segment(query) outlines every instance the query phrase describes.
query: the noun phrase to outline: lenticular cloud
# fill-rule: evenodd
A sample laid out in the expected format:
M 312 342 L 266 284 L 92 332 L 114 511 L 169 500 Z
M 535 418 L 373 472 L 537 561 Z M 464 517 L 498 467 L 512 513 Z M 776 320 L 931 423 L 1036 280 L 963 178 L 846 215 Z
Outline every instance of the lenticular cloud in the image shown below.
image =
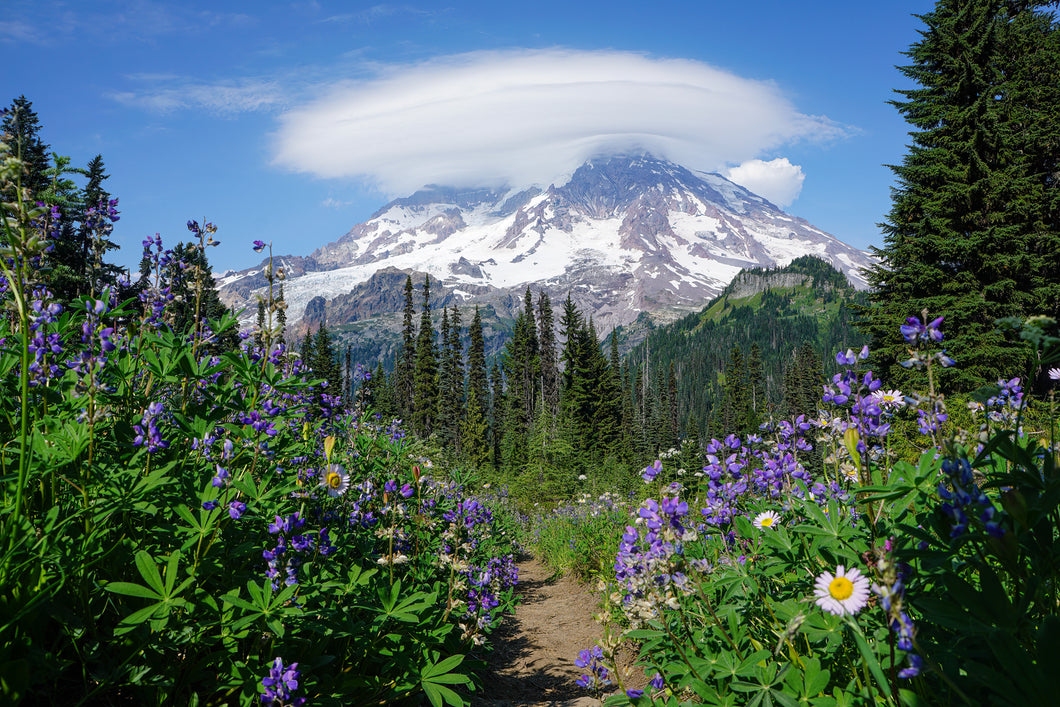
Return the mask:
M 432 60 L 418 65 L 387 68 L 372 80 L 340 82 L 329 86 L 319 98 L 284 115 L 275 137 L 275 164 L 322 177 L 367 177 L 388 193 L 406 193 L 430 183 L 458 186 L 497 184 L 546 184 L 570 172 L 588 157 L 613 152 L 646 151 L 693 168 L 712 171 L 743 162 L 798 139 L 825 139 L 843 134 L 843 129 L 826 118 L 801 115 L 773 83 L 746 79 L 696 61 L 652 58 L 636 53 L 544 50 L 534 51 L 476 52 Z

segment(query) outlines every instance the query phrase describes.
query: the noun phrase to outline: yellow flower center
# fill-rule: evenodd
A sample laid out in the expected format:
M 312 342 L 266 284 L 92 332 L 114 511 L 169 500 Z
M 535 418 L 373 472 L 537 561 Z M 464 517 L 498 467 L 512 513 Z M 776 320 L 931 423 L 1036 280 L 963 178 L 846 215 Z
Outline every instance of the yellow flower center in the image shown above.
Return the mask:
M 775 520 L 771 517 L 767 516 L 760 520 L 760 525 L 764 527 L 768 527 L 772 525 Z
M 327 478 L 327 485 L 331 488 L 336 489 L 341 487 L 342 483 L 342 478 L 340 474 L 333 472 L 329 472 Z
M 848 579 L 844 577 L 836 577 L 829 585 L 828 589 L 831 596 L 836 599 L 842 601 L 847 599 L 852 595 L 854 587 L 853 583 Z

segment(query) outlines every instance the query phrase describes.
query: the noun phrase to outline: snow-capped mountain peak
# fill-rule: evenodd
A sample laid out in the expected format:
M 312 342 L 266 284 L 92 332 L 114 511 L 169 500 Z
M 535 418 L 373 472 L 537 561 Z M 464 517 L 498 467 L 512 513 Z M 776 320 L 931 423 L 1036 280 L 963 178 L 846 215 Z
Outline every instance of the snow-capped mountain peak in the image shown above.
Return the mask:
M 700 307 L 720 292 L 742 268 L 781 266 L 802 255 L 816 255 L 844 272 L 856 287 L 866 286 L 859 270 L 871 263 L 870 255 L 853 248 L 717 174 L 697 172 L 647 155 L 622 155 L 589 160 L 561 183 L 505 189 L 460 189 L 432 186 L 391 202 L 337 240 L 317 250 L 291 268 L 285 290 L 291 324 L 301 317 L 309 300 L 320 296 L 329 301 L 346 294 L 384 268 L 428 273 L 434 281 L 466 301 L 503 291 L 520 296 L 527 285 L 562 300 L 569 291 L 582 310 L 595 318 L 599 332 L 634 320 L 642 310 L 666 319 Z M 225 278 L 221 295 L 233 306 L 252 296 L 256 286 L 251 270 Z

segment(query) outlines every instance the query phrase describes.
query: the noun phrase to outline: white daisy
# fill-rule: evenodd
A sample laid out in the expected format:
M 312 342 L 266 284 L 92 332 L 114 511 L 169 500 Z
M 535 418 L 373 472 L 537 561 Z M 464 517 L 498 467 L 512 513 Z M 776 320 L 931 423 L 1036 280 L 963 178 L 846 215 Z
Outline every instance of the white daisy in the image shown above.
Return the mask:
M 759 513 L 754 519 L 753 522 L 754 527 L 760 529 L 768 529 L 772 528 L 780 522 L 780 516 L 774 511 L 770 510 Z
M 1060 381 L 1060 367 L 1056 367 L 1048 369 L 1048 374 L 1049 378 L 1055 381 Z
M 838 615 L 854 614 L 861 610 L 866 605 L 870 591 L 870 583 L 868 577 L 863 577 L 858 569 L 845 570 L 843 565 L 839 565 L 835 574 L 825 571 L 816 579 L 814 593 L 816 598 L 815 603 L 827 612 Z
M 342 495 L 349 487 L 349 476 L 341 465 L 335 464 L 330 464 L 320 473 L 321 485 L 327 488 L 328 496 L 335 497 Z
M 905 403 L 903 394 L 897 390 L 881 390 L 874 391 L 872 396 L 877 404 L 886 409 L 897 409 L 903 407 Z

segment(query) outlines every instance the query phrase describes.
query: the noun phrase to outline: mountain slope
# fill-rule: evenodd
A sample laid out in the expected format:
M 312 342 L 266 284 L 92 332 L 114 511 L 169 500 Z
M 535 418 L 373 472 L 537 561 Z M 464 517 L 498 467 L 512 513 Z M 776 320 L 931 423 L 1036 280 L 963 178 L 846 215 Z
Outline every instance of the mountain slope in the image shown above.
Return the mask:
M 865 293 L 854 290 L 840 273 L 815 257 L 803 257 L 780 269 L 744 269 L 721 294 L 696 313 L 638 335 L 639 344 L 627 345 L 626 361 L 631 370 L 648 370 L 647 381 L 665 380 L 673 361 L 679 399 L 678 408 L 683 422 L 691 413 L 702 428 L 713 417 L 732 348 L 739 348 L 745 358 L 750 355 L 752 345 L 757 345 L 761 354 L 766 396 L 763 409 L 779 409 L 783 398 L 784 371 L 793 360 L 796 349 L 808 343 L 828 370 L 837 348 L 860 348 L 865 339 L 853 326 L 850 304 L 864 300 Z M 618 330 L 620 346 L 628 331 Z
M 289 322 L 297 326 L 311 300 L 323 297 L 309 310 L 334 325 L 345 324 L 352 309 L 381 315 L 401 309 L 397 292 L 380 292 L 395 278 L 373 282 L 372 306 L 350 307 L 350 292 L 367 295 L 365 287 L 379 271 L 427 273 L 459 303 L 491 305 L 501 317 L 513 314 L 527 285 L 559 302 L 569 293 L 583 312 L 593 316 L 599 332 L 634 321 L 643 311 L 664 322 L 698 309 L 721 291 L 742 268 L 781 266 L 802 255 L 816 255 L 844 272 L 856 287 L 865 286 L 859 270 L 870 263 L 870 257 L 716 174 L 699 173 L 646 155 L 602 158 L 585 163 L 568 178 L 544 187 L 463 190 L 434 186 L 393 201 L 337 240 L 304 257 L 280 257 L 288 276 L 285 285 Z M 218 277 L 222 298 L 235 309 L 251 305 L 264 283 L 260 267 Z

